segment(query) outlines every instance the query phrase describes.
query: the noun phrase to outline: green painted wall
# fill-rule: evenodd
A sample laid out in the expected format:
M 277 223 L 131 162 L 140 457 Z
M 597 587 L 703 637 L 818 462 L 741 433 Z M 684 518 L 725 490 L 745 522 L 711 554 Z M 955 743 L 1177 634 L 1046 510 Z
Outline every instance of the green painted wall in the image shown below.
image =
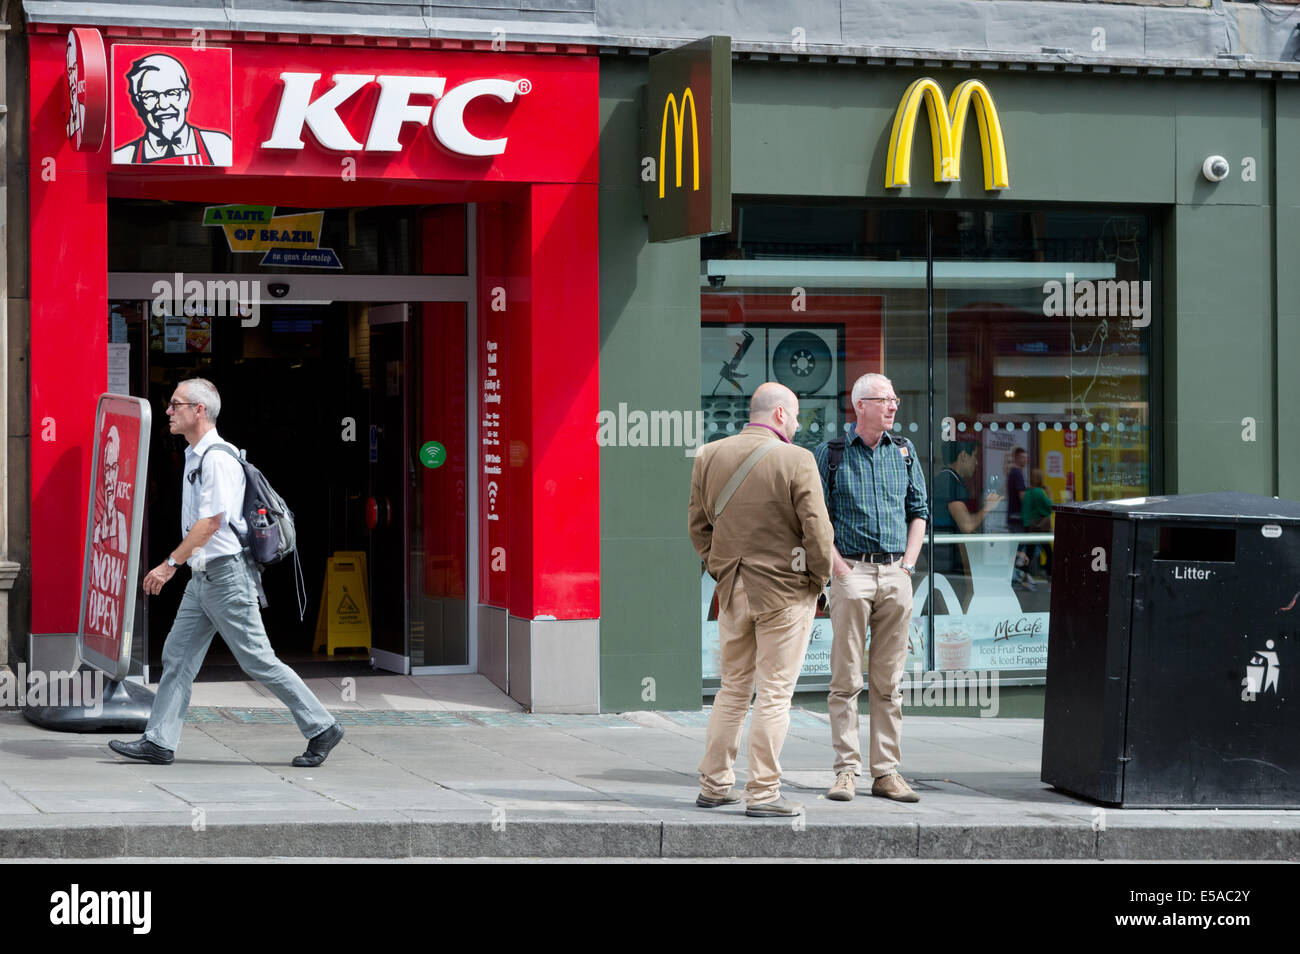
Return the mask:
M 904 197 L 915 199 L 1106 202 L 1111 203 L 1169 203 L 1174 197 L 1173 169 L 1175 118 L 1170 109 L 1170 83 L 1149 79 L 1106 77 L 1088 79 L 1020 73 L 975 74 L 970 71 L 881 70 L 736 63 L 733 79 L 733 193 L 891 198 L 900 193 L 884 190 L 885 162 L 894 113 L 905 88 L 917 77 L 933 76 L 948 94 L 964 79 L 982 78 L 992 91 L 1007 141 L 1011 189 L 1001 196 L 984 192 L 975 122 L 970 118 L 962 156 L 962 181 L 951 184 L 934 184 L 928 123 L 922 118 L 913 147 L 912 185 Z
M 1300 354 L 1300 271 L 1290 260 L 1300 243 L 1300 186 L 1285 160 L 1300 154 L 1300 88 L 1247 80 L 821 66 L 736 61 L 733 76 L 733 188 L 734 194 L 973 202 L 1103 204 L 1147 208 L 1159 229 L 1161 312 L 1154 319 L 1162 411 L 1153 438 L 1164 447 L 1166 493 L 1228 489 L 1300 497 L 1300 434 L 1277 427 L 1300 402 L 1300 380 L 1290 373 L 1290 356 Z M 677 448 L 603 448 L 602 453 L 602 705 L 604 709 L 696 707 L 700 704 L 699 568 L 684 531 L 691 462 Z M 698 405 L 698 241 L 650 246 L 640 205 L 639 88 L 646 78 L 645 61 L 602 61 L 601 241 L 602 257 L 602 408 L 693 409 Z M 978 75 L 992 90 L 1006 137 L 1012 187 L 1003 193 L 985 193 L 975 122 L 969 119 L 959 184 L 934 184 L 928 126 L 920 122 L 913 150 L 912 187 L 901 194 L 883 188 L 885 160 L 894 111 L 907 84 L 930 74 L 949 92 L 962 80 Z M 1211 185 L 1200 176 L 1201 162 L 1211 154 L 1225 155 L 1233 168 L 1227 180 Z M 642 700 L 644 678 L 655 678 L 655 701 Z M 1243 175 L 1252 159 L 1254 181 Z
M 601 448 L 601 705 L 603 710 L 700 708 L 701 675 L 699 562 L 686 533 L 691 460 L 681 447 L 605 447 Z M 640 87 L 646 80 L 646 61 L 602 61 L 600 204 L 601 285 L 600 407 L 617 413 L 620 402 L 631 410 L 696 411 L 699 406 L 700 368 L 699 329 L 699 241 L 650 244 L 641 208 Z
M 1276 263 L 1275 301 L 1276 315 L 1275 346 L 1276 420 L 1286 425 L 1278 428 L 1277 494 L 1292 499 L 1300 499 L 1300 428 L 1296 416 L 1300 409 L 1300 375 L 1296 374 L 1295 361 L 1300 355 L 1300 268 L 1296 265 L 1300 250 L 1300 179 L 1295 172 L 1300 159 L 1300 88 L 1281 83 L 1275 89 L 1275 114 L 1274 163 L 1280 173 L 1276 186 L 1275 208 L 1276 212 L 1273 257 Z

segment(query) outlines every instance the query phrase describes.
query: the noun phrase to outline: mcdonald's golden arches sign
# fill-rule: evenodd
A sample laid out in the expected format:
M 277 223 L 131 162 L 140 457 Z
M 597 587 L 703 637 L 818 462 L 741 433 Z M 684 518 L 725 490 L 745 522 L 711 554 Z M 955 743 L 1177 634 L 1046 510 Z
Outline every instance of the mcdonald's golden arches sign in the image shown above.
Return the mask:
M 1009 188 L 1009 176 L 1003 132 L 991 93 L 981 80 L 972 79 L 959 83 L 945 105 L 943 90 L 935 80 L 927 77 L 913 81 L 905 92 L 895 115 L 890 138 L 886 170 L 886 188 L 903 188 L 909 186 L 913 141 L 920 112 L 923 108 L 928 116 L 931 133 L 934 182 L 959 181 L 962 147 L 968 112 L 973 106 L 980 139 L 985 189 L 990 191 Z
M 645 145 L 642 162 L 645 212 L 649 220 L 650 241 L 659 241 L 730 232 L 731 210 L 731 109 L 731 53 L 729 36 L 712 36 L 651 57 L 644 106 Z

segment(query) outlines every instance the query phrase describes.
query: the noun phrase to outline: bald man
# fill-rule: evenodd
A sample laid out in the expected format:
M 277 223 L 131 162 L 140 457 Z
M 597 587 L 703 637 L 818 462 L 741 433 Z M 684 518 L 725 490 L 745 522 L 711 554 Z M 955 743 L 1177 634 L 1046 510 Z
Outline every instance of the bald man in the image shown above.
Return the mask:
M 721 686 L 714 700 L 700 772 L 699 808 L 711 808 L 739 803 L 733 768 L 751 697 L 756 694 L 748 754 L 747 815 L 758 817 L 788 817 L 803 814 L 803 806 L 781 797 L 779 757 L 788 728 L 791 697 L 809 641 L 817 599 L 831 577 L 833 537 L 813 454 L 791 442 L 798 428 L 798 397 L 788 388 L 770 381 L 759 386 L 751 400 L 749 421 L 740 434 L 702 446 L 695 460 L 689 506 L 689 530 L 692 542 L 718 586 Z

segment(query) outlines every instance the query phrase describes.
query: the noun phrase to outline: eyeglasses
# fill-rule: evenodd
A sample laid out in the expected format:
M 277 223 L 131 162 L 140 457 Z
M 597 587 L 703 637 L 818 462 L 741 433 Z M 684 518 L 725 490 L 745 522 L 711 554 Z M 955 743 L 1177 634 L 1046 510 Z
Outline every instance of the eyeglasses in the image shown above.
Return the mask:
M 160 98 L 168 98 L 174 102 L 178 102 L 190 91 L 186 88 L 174 88 L 157 92 L 145 92 L 138 95 L 139 100 L 147 107 L 151 109 L 157 104 Z
M 174 411 L 183 406 L 197 406 L 202 402 L 181 402 L 173 400 L 166 405 L 166 409 L 174 412 Z
M 896 408 L 901 407 L 901 400 L 896 397 L 866 397 L 859 400 L 878 402 L 887 405 L 891 405 Z

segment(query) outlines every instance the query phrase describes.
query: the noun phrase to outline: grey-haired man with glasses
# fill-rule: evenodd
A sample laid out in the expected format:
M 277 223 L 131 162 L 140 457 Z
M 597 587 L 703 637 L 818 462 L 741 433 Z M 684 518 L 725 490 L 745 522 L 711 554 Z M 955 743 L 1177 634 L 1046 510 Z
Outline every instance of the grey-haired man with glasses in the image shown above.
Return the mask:
M 899 683 L 905 662 L 913 599 L 912 576 L 924 540 L 929 514 L 925 484 L 915 448 L 907 438 L 891 433 L 900 403 L 891 381 L 882 374 L 865 374 L 856 381 L 850 393 L 857 425 L 844 440 L 823 442 L 815 451 L 836 542 L 829 602 L 833 633 L 828 711 L 831 722 L 836 778 L 826 798 L 845 801 L 853 799 L 861 763 L 858 698 L 863 686 L 862 658 L 868 627 L 871 634 L 868 668 L 870 733 L 869 760 L 873 795 L 911 803 L 919 799 L 899 773 L 902 704 Z
M 221 407 L 221 398 L 211 382 L 197 377 L 180 383 L 166 409 L 171 433 L 186 437 L 181 524 L 184 541 L 144 577 L 143 590 L 156 596 L 185 563 L 192 572 L 162 655 L 163 671 L 143 738 L 133 742 L 109 741 L 110 749 L 131 759 L 159 764 L 172 764 L 191 695 L 192 685 L 214 635 L 219 632 L 245 673 L 258 681 L 285 703 L 308 743 L 306 751 L 291 762 L 298 767 L 318 767 L 343 737 L 343 730 L 296 673 L 274 656 L 261 619 L 255 572 L 238 538 L 248 531 L 242 513 L 246 479 L 241 464 L 226 452 L 206 453 L 222 441 L 214 426 Z

